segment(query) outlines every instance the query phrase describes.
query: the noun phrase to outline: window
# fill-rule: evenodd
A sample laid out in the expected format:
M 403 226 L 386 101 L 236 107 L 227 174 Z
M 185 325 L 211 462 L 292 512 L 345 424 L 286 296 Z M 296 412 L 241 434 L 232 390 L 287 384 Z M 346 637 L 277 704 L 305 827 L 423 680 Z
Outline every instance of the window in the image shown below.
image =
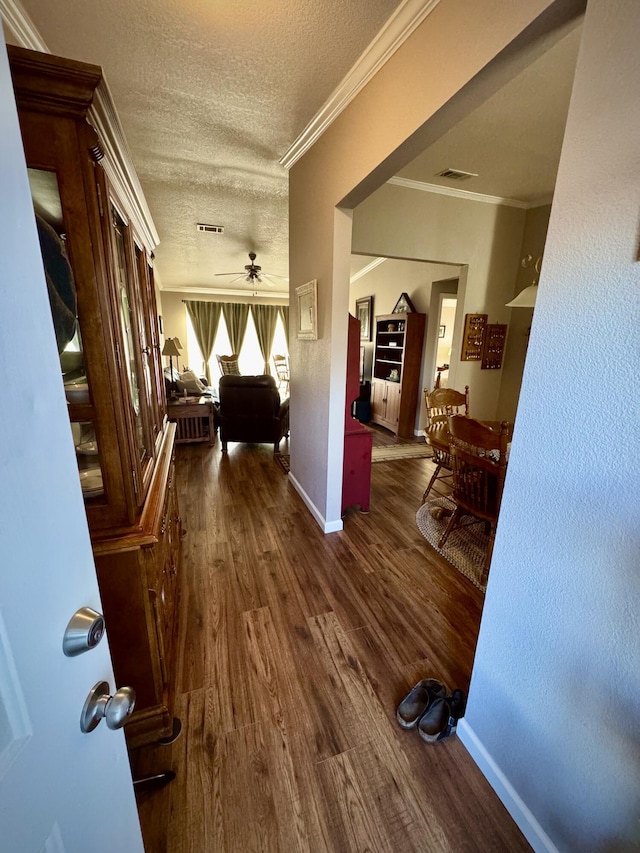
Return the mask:
M 264 363 L 258 340 L 252 313 L 249 312 L 245 336 L 239 358 L 240 372 L 245 375 L 261 375 L 264 370 Z M 212 382 L 215 386 L 220 376 L 216 355 L 231 355 L 232 352 L 224 316 L 221 314 L 215 342 L 209 366 Z M 189 367 L 198 375 L 204 372 L 204 363 L 189 314 L 185 308 L 187 335 L 187 346 L 186 351 L 189 362 Z M 288 350 L 285 331 L 281 316 L 278 315 L 270 362 L 274 353 L 288 355 Z M 274 368 L 270 365 L 272 373 Z

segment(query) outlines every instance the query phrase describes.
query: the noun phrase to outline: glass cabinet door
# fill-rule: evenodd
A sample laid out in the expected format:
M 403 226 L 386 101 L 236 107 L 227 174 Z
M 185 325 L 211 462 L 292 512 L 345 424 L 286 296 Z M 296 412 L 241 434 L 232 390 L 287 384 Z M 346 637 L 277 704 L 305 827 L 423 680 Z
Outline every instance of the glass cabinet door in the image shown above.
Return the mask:
M 65 393 L 67 400 L 82 489 L 85 500 L 94 500 L 104 495 L 103 473 L 101 464 L 95 414 L 83 345 L 79 314 L 77 289 L 68 249 L 67 234 L 64 220 L 57 175 L 52 171 L 29 168 L 28 173 L 52 317 Z
M 160 344 L 157 321 L 157 309 L 153 279 L 153 269 L 149 265 L 145 252 L 136 245 L 135 250 L 135 258 L 142 299 L 142 315 L 143 319 L 142 332 L 144 341 L 143 352 L 145 359 L 145 377 L 149 384 L 149 407 L 152 436 L 155 442 L 161 435 L 163 427 L 164 399 L 161 392 L 164 386 L 160 353 Z
M 131 261 L 132 242 L 128 227 L 113 205 L 111 211 L 111 219 L 117 283 L 117 304 L 124 351 L 121 356 L 130 400 L 139 470 L 139 482 L 136 490 L 142 494 L 146 469 L 154 454 L 154 443 L 149 415 L 150 375 L 148 360 L 144 351 L 147 346 L 142 324 L 139 321 L 139 294 L 135 268 Z

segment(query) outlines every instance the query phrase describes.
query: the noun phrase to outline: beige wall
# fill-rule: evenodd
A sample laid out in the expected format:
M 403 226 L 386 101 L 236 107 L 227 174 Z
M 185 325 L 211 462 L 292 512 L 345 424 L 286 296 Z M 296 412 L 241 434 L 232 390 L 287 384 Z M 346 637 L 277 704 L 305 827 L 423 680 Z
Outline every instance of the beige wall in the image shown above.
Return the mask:
M 512 297 L 518 272 L 526 212 L 520 208 L 474 201 L 386 184 L 356 208 L 353 215 L 353 251 L 372 252 L 399 257 L 423 258 L 466 266 L 466 286 L 461 282 L 458 292 L 458 309 L 453 338 L 449 386 L 459 388 L 469 385 L 473 399 L 473 414 L 482 419 L 495 419 L 503 416 L 498 409 L 502 371 L 482 370 L 479 362 L 460 362 L 461 339 L 465 313 L 487 313 L 491 323 L 509 323 L 511 310 L 504 306 Z
M 351 213 L 337 209 L 341 202 L 353 206 L 414 157 L 437 134 L 489 94 L 514 73 L 514 63 L 525 62 L 526 49 L 492 64 L 487 74 L 477 75 L 550 4 L 549 0 L 530 0 L 526 3 L 498 0 L 470 3 L 466 0 L 442 1 L 311 148 L 290 170 L 290 289 L 293 327 L 295 323 L 295 287 L 313 278 L 318 280 L 319 341 L 291 341 L 292 380 L 291 389 L 291 479 L 324 530 L 340 529 L 346 339 L 351 238 Z M 473 78 L 475 82 L 464 92 L 464 97 L 451 99 Z M 524 38 L 530 48 L 533 37 L 530 30 Z
M 509 326 L 505 358 L 503 366 L 497 411 L 500 417 L 511 422 L 515 421 L 533 314 L 533 309 L 517 308 L 510 310 Z M 529 254 L 535 259 L 543 254 L 551 206 L 545 205 L 527 211 L 520 255 L 520 260 Z M 515 296 L 539 277 L 532 268 L 526 269 L 519 265 L 517 277 L 513 295 Z
M 426 314 L 428 324 L 432 293 L 432 283 L 450 278 L 457 278 L 459 271 L 459 267 L 451 265 L 417 262 L 404 260 L 388 259 L 363 277 L 350 284 L 349 311 L 354 314 L 356 300 L 365 296 L 374 296 L 373 312 L 375 316 L 391 313 L 401 293 L 408 292 L 416 311 Z M 425 344 L 423 348 L 422 365 L 419 382 L 415 389 L 420 394 L 424 386 L 433 387 L 433 365 L 435 361 L 434 347 L 427 346 L 429 336 L 425 332 Z M 415 430 L 418 434 L 424 427 L 426 419 L 426 411 L 420 401 L 418 408 Z M 374 342 L 364 345 L 369 349 L 373 350 Z M 438 320 L 436 314 L 434 322 Z
M 507 303 L 536 277 L 533 269 L 522 269 L 521 258 L 528 253 L 536 258 L 543 253 L 550 208 L 549 204 L 528 210 L 452 197 L 386 184 L 355 209 L 353 216 L 353 243 L 354 251 L 451 261 L 455 258 L 467 267 L 467 283 L 459 301 L 448 384 L 452 387 L 470 385 L 474 416 L 487 419 L 515 419 L 533 310 L 505 308 Z M 508 323 L 508 334 L 502 370 L 482 370 L 479 363 L 460 362 L 462 324 L 466 313 L 488 313 L 490 323 Z

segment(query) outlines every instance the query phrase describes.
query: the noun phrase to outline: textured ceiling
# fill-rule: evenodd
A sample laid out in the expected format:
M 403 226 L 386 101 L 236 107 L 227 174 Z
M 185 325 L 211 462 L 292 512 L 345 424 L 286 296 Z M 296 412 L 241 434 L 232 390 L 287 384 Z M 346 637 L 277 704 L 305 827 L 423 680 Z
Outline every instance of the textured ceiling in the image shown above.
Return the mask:
M 463 120 L 399 173 L 400 177 L 529 203 L 550 198 L 554 189 L 582 29 L 581 25 L 575 25 L 572 30 L 481 106 Z M 448 167 L 478 174 L 462 182 L 436 177 Z
M 288 275 L 288 175 L 278 162 L 399 5 L 399 0 L 166 0 L 103 0 L 20 0 L 51 52 L 103 66 L 160 239 L 156 254 L 157 275 L 164 289 L 251 289 L 250 284 L 214 274 L 242 271 L 252 250 L 265 273 Z M 400 177 L 529 202 L 549 197 L 553 191 L 580 36 L 578 27 L 399 173 Z M 435 177 L 448 166 L 480 174 L 462 183 Z M 225 226 L 224 235 L 197 233 L 197 222 Z M 280 277 L 270 292 L 288 292 L 287 282 Z
M 331 94 L 400 3 L 395 0 L 187 0 L 22 0 L 22 5 L 52 53 L 103 66 L 161 242 L 155 257 L 162 288 L 225 287 L 233 278 L 215 278 L 214 273 L 242 271 L 251 250 L 266 273 L 288 275 L 288 174 L 277 162 Z M 225 225 L 224 235 L 197 233 L 197 222 Z M 288 291 L 287 282 L 279 279 L 274 289 Z M 237 282 L 232 287 L 250 287 Z

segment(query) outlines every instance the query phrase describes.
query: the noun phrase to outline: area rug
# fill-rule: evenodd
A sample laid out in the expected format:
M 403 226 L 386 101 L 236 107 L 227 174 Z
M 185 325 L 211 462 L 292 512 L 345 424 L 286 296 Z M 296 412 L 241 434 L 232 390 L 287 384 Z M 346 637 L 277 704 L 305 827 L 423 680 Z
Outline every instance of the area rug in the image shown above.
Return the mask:
M 451 502 L 443 498 L 436 498 L 422 505 L 416 513 L 416 522 L 419 530 L 432 547 L 452 565 L 482 591 L 486 590 L 486 584 L 481 583 L 481 579 L 488 542 L 488 537 L 481 523 L 455 530 L 449 536 L 443 548 L 439 548 L 437 543 L 445 528 L 452 508 Z M 448 510 L 448 515 L 442 518 L 434 518 L 431 513 L 439 507 Z M 470 521 L 471 517 L 463 517 L 462 522 Z
M 290 471 L 290 454 L 275 453 L 273 457 L 287 475 Z
M 432 456 L 432 449 L 425 443 L 415 443 L 417 444 L 395 445 L 376 447 L 372 448 L 372 462 L 393 461 L 411 458 L 428 458 Z

